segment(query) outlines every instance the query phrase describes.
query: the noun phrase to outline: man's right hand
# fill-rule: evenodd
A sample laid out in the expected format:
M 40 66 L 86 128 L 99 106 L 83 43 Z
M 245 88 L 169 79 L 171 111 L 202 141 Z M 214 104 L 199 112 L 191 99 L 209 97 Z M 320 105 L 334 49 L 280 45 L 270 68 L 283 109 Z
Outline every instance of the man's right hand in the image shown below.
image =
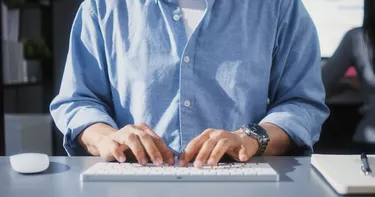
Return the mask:
M 163 161 L 170 165 L 174 165 L 174 155 L 172 151 L 168 149 L 168 148 L 164 141 L 144 123 L 133 125 L 128 125 L 117 131 L 112 130 L 109 132 L 103 132 L 103 124 L 100 132 L 94 132 L 94 128 L 97 131 L 100 127 L 95 128 L 95 124 L 92 128 L 87 128 L 79 138 L 81 145 L 84 145 L 89 152 L 94 155 L 100 155 L 105 161 L 112 161 L 115 159 L 120 162 L 124 162 L 127 161 L 127 156 L 130 151 L 141 165 L 146 165 L 149 157 L 155 165 L 162 165 Z M 90 139 L 91 134 L 99 134 L 101 137 L 92 137 L 98 140 Z M 104 126 L 108 128 L 110 126 Z

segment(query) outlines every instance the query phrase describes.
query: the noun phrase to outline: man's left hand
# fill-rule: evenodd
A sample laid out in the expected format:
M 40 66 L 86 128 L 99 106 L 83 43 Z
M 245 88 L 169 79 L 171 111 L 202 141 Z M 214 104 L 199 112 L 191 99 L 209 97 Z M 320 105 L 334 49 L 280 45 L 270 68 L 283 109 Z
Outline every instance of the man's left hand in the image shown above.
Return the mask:
M 251 157 L 255 155 L 258 149 L 259 145 L 257 141 L 249 137 L 243 132 L 239 130 L 232 132 L 227 131 L 223 130 L 211 129 L 207 129 L 200 135 L 191 141 L 187 146 L 184 153 L 180 157 L 179 166 L 186 166 L 195 157 L 194 167 L 201 168 L 205 165 L 213 166 L 217 165 L 220 159 L 226 154 L 230 155 L 235 159 L 244 162 L 248 161 Z

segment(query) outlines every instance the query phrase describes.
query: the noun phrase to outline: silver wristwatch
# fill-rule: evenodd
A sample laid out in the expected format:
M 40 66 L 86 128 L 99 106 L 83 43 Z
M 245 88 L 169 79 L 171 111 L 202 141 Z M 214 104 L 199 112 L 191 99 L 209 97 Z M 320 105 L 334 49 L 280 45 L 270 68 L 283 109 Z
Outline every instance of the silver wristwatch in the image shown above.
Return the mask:
M 248 136 L 256 140 L 257 140 L 258 144 L 259 144 L 259 148 L 256 154 L 256 156 L 258 156 L 262 155 L 265 151 L 270 140 L 269 136 L 265 129 L 259 125 L 258 124 L 250 123 L 252 124 L 247 124 L 242 126 L 241 128 L 244 133 Z

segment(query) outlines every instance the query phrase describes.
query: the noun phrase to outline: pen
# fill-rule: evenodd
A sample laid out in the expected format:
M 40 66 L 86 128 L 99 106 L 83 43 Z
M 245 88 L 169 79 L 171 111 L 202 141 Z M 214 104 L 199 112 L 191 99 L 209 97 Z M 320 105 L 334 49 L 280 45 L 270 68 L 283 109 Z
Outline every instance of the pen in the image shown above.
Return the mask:
M 361 168 L 365 175 L 370 175 L 372 173 L 370 167 L 367 156 L 364 152 L 363 154 L 362 152 L 361 157 L 362 164 Z

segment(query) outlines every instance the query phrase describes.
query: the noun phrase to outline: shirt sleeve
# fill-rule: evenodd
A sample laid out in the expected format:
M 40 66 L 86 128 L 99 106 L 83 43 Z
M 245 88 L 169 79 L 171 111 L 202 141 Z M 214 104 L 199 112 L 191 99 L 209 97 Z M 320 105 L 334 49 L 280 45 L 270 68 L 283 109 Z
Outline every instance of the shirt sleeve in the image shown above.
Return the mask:
M 269 96 L 270 102 L 268 111 L 266 116 L 260 123 L 272 123 L 284 130 L 300 149 L 304 148 L 308 155 L 312 153 L 314 144 L 319 139 L 322 125 L 328 116 L 329 111 L 325 103 L 325 92 L 322 80 L 320 66 L 320 48 L 316 29 L 307 11 L 301 1 L 289 0 L 281 0 L 282 4 L 280 10 L 280 14 L 272 65 L 269 90 Z
M 59 94 L 52 102 L 50 106 L 51 114 L 58 128 L 64 135 L 64 140 L 63 145 L 69 155 L 86 155 L 87 153 L 75 143 L 75 139 L 85 128 L 96 123 L 104 123 L 109 125 L 118 130 L 116 123 L 111 117 L 112 109 L 110 104 L 111 98 L 110 86 L 106 64 L 104 47 L 104 43 L 97 17 L 86 1 L 80 6 L 72 27 L 69 49 L 62 81 Z

